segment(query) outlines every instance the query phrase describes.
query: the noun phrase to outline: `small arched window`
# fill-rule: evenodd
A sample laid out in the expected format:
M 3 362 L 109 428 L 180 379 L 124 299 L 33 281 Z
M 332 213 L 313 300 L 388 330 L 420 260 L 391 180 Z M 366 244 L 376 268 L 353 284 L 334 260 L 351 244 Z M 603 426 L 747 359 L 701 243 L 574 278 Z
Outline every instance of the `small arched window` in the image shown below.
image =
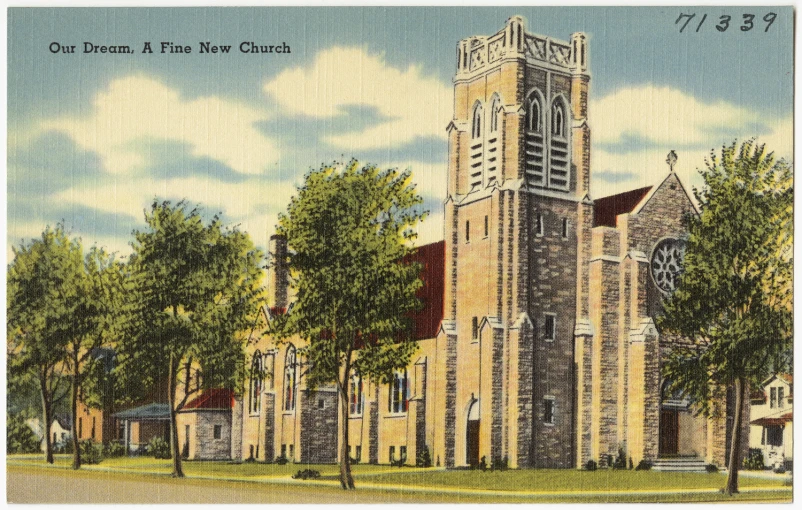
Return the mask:
M 253 355 L 250 378 L 250 400 L 249 407 L 250 413 L 254 414 L 259 412 L 261 407 L 261 399 L 263 375 L 262 356 L 258 349 Z
M 296 401 L 297 367 L 297 360 L 296 349 L 293 345 L 289 345 L 285 358 L 284 377 L 284 410 L 289 411 L 294 410 Z
M 552 134 L 559 137 L 565 137 L 565 115 L 562 103 L 558 101 L 554 103 L 552 111 Z
M 540 132 L 542 125 L 542 111 L 540 102 L 537 96 L 533 94 L 529 103 L 529 107 L 527 112 L 528 116 L 528 130 L 535 132 Z
M 499 116 L 501 110 L 501 106 L 498 97 L 494 97 L 491 106 L 491 111 L 490 132 L 493 133 L 497 132 L 498 128 Z
M 482 115 L 483 113 L 481 104 L 477 104 L 474 109 L 473 117 L 472 130 L 472 138 L 476 139 L 481 137 L 482 133 Z

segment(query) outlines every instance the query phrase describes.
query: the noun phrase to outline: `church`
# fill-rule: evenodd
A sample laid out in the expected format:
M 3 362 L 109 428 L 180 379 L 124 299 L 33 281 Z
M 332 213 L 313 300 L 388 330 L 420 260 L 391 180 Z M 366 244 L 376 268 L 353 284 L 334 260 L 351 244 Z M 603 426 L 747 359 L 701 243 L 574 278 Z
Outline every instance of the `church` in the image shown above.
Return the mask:
M 354 462 L 413 465 L 428 457 L 435 466 L 456 467 L 503 462 L 512 468 L 582 468 L 591 460 L 605 467 L 621 453 L 634 464 L 680 458 L 724 467 L 731 431 L 731 401 L 719 417 L 697 416 L 683 395 L 669 394 L 660 372 L 661 360 L 681 339 L 661 335 L 653 322 L 664 297 L 673 290 L 683 248 L 683 215 L 695 213 L 694 203 L 674 171 L 671 153 L 662 183 L 608 197 L 591 197 L 588 41 L 585 34 L 575 33 L 566 41 L 528 33 L 523 19 L 515 16 L 495 35 L 467 37 L 457 44 L 453 120 L 447 125 L 449 158 L 443 241 L 419 247 L 415 256 L 422 264 L 424 310 L 415 317 L 414 335 L 419 347 L 409 366 L 395 373 L 390 384 L 377 384 L 354 374 L 350 382 L 349 453 Z M 305 389 L 300 341 L 278 343 L 267 333 L 271 319 L 292 306 L 286 266 L 272 262 L 268 278 L 269 302 L 246 352 L 250 376 L 243 396 L 233 401 L 231 421 L 231 458 L 310 463 L 337 462 L 339 449 L 338 397 L 335 388 Z M 269 252 L 279 261 L 288 248 L 281 237 L 272 238 Z

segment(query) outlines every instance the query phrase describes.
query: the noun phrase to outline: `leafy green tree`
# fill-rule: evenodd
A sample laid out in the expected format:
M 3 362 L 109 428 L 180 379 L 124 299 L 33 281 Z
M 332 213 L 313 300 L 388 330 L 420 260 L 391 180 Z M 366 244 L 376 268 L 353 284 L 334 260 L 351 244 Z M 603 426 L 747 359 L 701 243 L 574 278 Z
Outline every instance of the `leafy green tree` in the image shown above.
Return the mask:
M 54 416 L 55 406 L 65 398 L 70 388 L 65 361 L 67 356 L 67 345 L 73 333 L 73 317 L 78 305 L 76 294 L 82 278 L 83 255 L 79 241 L 69 239 L 61 223 L 54 228 L 47 227 L 40 238 L 13 248 L 13 259 L 8 268 L 7 285 L 7 337 L 9 388 L 13 390 L 15 384 L 23 384 L 26 378 L 31 377 L 35 379 L 39 389 L 45 442 L 45 461 L 53 464 L 53 447 L 49 432 Z
M 35 453 L 39 451 L 41 440 L 37 438 L 33 431 L 27 424 L 24 416 L 17 414 L 7 414 L 7 453 Z M 48 435 L 48 431 L 44 430 L 44 435 Z
M 153 202 L 150 212 L 145 214 L 147 230 L 135 232 L 134 251 L 129 262 L 130 280 L 126 293 L 129 298 L 126 308 L 126 332 L 120 345 L 119 366 L 120 380 L 132 385 L 157 385 L 166 378 L 170 414 L 171 444 L 174 477 L 183 477 L 175 414 L 184 407 L 191 396 L 203 388 L 235 386 L 240 376 L 239 371 L 244 357 L 242 332 L 251 325 L 257 313 L 261 297 L 262 255 L 253 245 L 248 235 L 235 228 L 225 228 L 217 214 L 205 225 L 199 208 L 190 209 L 184 201 L 176 203 Z M 202 388 L 185 385 L 183 394 L 178 393 L 180 371 L 202 366 Z
M 297 295 L 292 311 L 276 322 L 275 331 L 280 337 L 301 336 L 307 344 L 300 352 L 307 360 L 306 383 L 309 388 L 333 383 L 338 389 L 341 430 L 340 451 L 340 481 L 344 489 L 354 488 L 348 451 L 349 380 L 353 372 L 377 382 L 387 382 L 394 370 L 407 365 L 417 345 L 410 340 L 409 313 L 420 305 L 415 293 L 421 286 L 419 265 L 404 260 L 412 251 L 411 242 L 416 236 L 413 228 L 423 216 L 419 207 L 423 201 L 410 183 L 410 171 L 380 170 L 373 166 L 360 167 L 355 160 L 343 167 L 325 166 L 308 174 L 303 185 L 291 200 L 287 212 L 279 217 L 278 234 L 285 236 L 290 250 L 288 263 Z
M 98 352 L 101 347 L 111 345 L 120 329 L 118 322 L 123 304 L 124 264 L 100 248 L 92 247 L 84 259 L 82 271 L 74 293 L 73 312 L 71 316 L 72 328 L 66 344 L 66 362 L 71 378 L 71 401 L 72 430 L 77 432 L 78 402 L 85 389 L 97 386 L 96 381 L 87 381 L 87 377 L 102 377 L 103 360 L 99 358 Z M 72 469 L 78 469 L 81 465 L 81 450 L 77 433 L 72 433 L 73 453 Z M 85 399 L 84 404 L 100 404 L 92 399 Z
M 792 283 L 793 199 L 792 172 L 789 165 L 750 140 L 742 144 L 723 147 L 719 157 L 713 152 L 701 174 L 704 180 L 703 189 L 694 191 L 701 208 L 700 214 L 688 217 L 689 235 L 678 289 L 667 299 L 658 324 L 662 330 L 694 340 L 693 344 L 676 348 L 664 365 L 664 375 L 673 381 L 671 390 L 682 390 L 707 414 L 721 412 L 715 406 L 722 401 L 724 388 L 733 385 L 735 392 L 734 424 L 730 448 L 728 477 L 724 492 L 731 494 L 738 491 L 738 470 L 741 460 L 743 405 L 748 386 L 758 384 L 774 371 L 784 369 L 792 349 Z

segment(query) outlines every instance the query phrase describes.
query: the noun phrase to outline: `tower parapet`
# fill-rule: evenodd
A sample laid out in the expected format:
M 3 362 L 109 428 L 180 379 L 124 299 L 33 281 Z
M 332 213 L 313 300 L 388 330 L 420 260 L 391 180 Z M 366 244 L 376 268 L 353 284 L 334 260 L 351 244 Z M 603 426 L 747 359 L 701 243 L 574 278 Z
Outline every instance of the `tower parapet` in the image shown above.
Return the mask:
M 569 42 L 526 32 L 523 17 L 515 16 L 508 19 L 505 27 L 492 36 L 474 36 L 461 40 L 457 47 L 457 72 L 454 80 L 468 79 L 493 67 L 505 60 L 514 59 L 523 59 L 536 63 L 542 67 L 577 74 L 587 74 L 588 64 L 587 36 L 580 32 L 572 34 Z

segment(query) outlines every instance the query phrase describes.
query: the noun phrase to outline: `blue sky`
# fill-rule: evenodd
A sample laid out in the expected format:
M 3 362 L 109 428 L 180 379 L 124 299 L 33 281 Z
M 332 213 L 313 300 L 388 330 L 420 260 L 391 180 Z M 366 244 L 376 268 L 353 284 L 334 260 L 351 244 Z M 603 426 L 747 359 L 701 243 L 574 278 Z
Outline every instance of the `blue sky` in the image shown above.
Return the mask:
M 88 245 L 96 243 L 127 255 L 132 229 L 144 227 L 143 210 L 155 199 L 189 199 L 247 230 L 262 248 L 305 171 L 324 162 L 354 158 L 384 166 L 411 167 L 432 216 L 420 229 L 422 243 L 442 238 L 442 203 L 445 193 L 447 146 L 445 128 L 451 116 L 452 86 L 457 41 L 468 36 L 494 34 L 512 14 L 525 17 L 527 31 L 567 40 L 572 32 L 583 31 L 589 36 L 591 82 L 589 123 L 592 131 L 592 196 L 597 197 L 657 182 L 666 174 L 665 153 L 674 148 L 680 156 L 676 169 L 688 184 L 699 184 L 695 172 L 710 149 L 737 138 L 757 136 L 786 158 L 792 159 L 793 65 L 793 8 L 677 7 L 529 8 L 356 8 L 10 9 L 8 37 L 8 244 L 17 244 L 62 219 Z M 241 41 L 290 46 L 291 54 L 241 54 L 237 48 Z M 134 47 L 133 55 L 81 54 L 83 42 Z M 193 47 L 192 55 L 158 54 L 161 40 Z M 230 54 L 199 55 L 201 41 L 233 46 Z M 47 50 L 51 42 L 77 46 L 75 54 L 54 54 Z M 681 35 L 675 21 L 681 12 L 697 14 Z M 744 12 L 755 14 L 755 28 L 747 32 L 739 30 Z M 715 31 L 720 15 L 733 16 L 727 32 Z M 766 33 L 764 15 L 776 12 L 778 17 Z M 145 41 L 152 42 L 155 54 L 140 53 Z M 694 28 L 704 14 L 708 16 L 698 33 Z

